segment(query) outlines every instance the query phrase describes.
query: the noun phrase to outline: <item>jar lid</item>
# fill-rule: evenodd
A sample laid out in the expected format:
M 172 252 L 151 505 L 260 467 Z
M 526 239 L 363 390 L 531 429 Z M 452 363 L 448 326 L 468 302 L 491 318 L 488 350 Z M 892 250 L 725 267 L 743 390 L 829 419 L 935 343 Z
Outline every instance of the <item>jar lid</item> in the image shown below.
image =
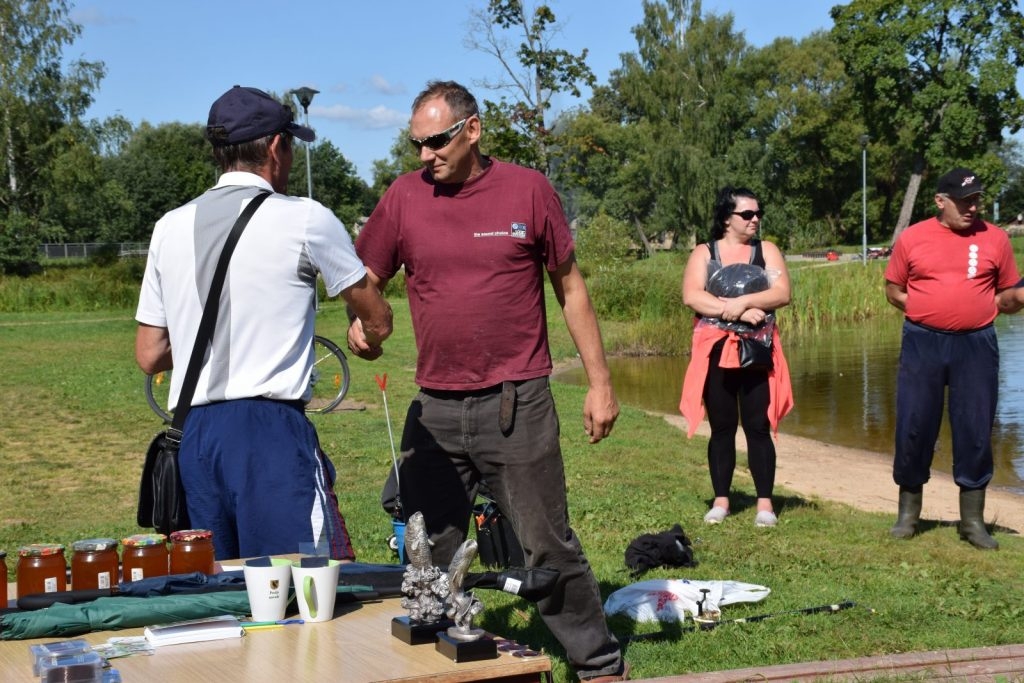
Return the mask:
M 148 533 L 144 534 L 138 534 L 122 539 L 122 544 L 127 547 L 147 546 L 160 545 L 166 543 L 166 535 L 157 533 Z
M 64 545 L 52 543 L 37 543 L 19 547 L 19 555 L 23 557 L 37 557 L 58 555 L 64 553 Z
M 192 542 L 202 540 L 208 540 L 212 538 L 212 531 L 203 529 L 191 529 L 189 530 L 183 530 L 175 531 L 170 534 L 170 539 L 172 543 L 183 542 Z
M 118 541 L 112 538 L 95 538 L 76 541 L 71 545 L 74 552 L 91 552 L 104 551 L 112 549 L 116 549 L 118 545 Z

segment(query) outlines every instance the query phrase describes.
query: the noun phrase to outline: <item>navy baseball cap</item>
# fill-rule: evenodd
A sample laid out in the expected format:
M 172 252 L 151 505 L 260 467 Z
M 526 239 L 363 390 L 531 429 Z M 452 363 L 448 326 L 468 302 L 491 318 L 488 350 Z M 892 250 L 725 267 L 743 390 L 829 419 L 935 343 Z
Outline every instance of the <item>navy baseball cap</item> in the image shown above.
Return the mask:
M 215 147 L 239 144 L 283 132 L 287 132 L 306 142 L 315 141 L 315 132 L 311 129 L 294 123 L 292 109 L 274 99 L 266 93 L 256 88 L 235 85 L 214 102 L 209 113 L 206 137 Z
M 984 188 L 976 173 L 966 168 L 955 168 L 944 175 L 938 180 L 937 194 L 944 194 L 956 199 L 960 199 L 983 192 Z

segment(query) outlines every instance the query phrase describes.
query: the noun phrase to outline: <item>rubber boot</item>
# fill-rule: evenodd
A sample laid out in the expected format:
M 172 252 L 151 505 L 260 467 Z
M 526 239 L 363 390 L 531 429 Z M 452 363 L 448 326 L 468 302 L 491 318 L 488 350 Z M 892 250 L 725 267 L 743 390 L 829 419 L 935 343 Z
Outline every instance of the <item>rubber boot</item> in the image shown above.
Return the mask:
M 999 546 L 997 542 L 988 532 L 985 525 L 983 516 L 985 501 L 985 488 L 976 490 L 961 490 L 959 495 L 960 519 L 958 527 L 960 538 L 968 542 L 975 547 L 984 550 L 996 550 Z
M 923 490 L 912 491 L 901 486 L 899 493 L 899 499 L 898 518 L 895 525 L 890 529 L 890 535 L 897 539 L 909 539 L 915 534 L 922 507 Z

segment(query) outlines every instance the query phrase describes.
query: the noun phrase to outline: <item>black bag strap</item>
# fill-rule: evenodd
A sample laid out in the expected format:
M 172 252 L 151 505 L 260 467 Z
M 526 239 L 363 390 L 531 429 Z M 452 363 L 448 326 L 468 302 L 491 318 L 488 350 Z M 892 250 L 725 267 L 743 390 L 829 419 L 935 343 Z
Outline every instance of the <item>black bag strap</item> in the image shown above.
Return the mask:
M 231 256 L 241 234 L 255 212 L 272 192 L 264 190 L 252 198 L 238 217 L 226 239 L 215 270 L 190 359 L 171 425 L 167 432 L 167 438 L 177 443 L 181 441 L 184 423 L 191 406 L 191 401 L 197 385 L 207 346 L 212 338 L 218 316 L 220 296 Z

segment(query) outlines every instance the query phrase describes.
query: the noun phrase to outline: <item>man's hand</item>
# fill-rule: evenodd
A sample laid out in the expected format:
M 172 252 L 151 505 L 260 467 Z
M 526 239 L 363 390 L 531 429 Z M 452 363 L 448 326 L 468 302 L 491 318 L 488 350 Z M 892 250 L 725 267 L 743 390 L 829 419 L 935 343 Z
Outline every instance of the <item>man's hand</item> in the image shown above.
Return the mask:
M 379 345 L 372 345 L 367 342 L 363 329 L 362 322 L 359 318 L 355 318 L 351 324 L 348 331 L 348 347 L 350 351 L 358 357 L 367 360 L 374 360 L 380 357 L 383 353 L 383 348 Z
M 590 387 L 585 398 L 583 413 L 583 419 L 584 429 L 589 438 L 591 444 L 597 443 L 610 434 L 619 413 L 619 407 L 613 388 L 609 385 L 605 387 Z
M 1014 314 L 1020 311 L 1024 306 L 1024 287 L 1019 286 L 1003 290 L 996 294 L 996 304 L 1000 313 L 1007 314 Z

